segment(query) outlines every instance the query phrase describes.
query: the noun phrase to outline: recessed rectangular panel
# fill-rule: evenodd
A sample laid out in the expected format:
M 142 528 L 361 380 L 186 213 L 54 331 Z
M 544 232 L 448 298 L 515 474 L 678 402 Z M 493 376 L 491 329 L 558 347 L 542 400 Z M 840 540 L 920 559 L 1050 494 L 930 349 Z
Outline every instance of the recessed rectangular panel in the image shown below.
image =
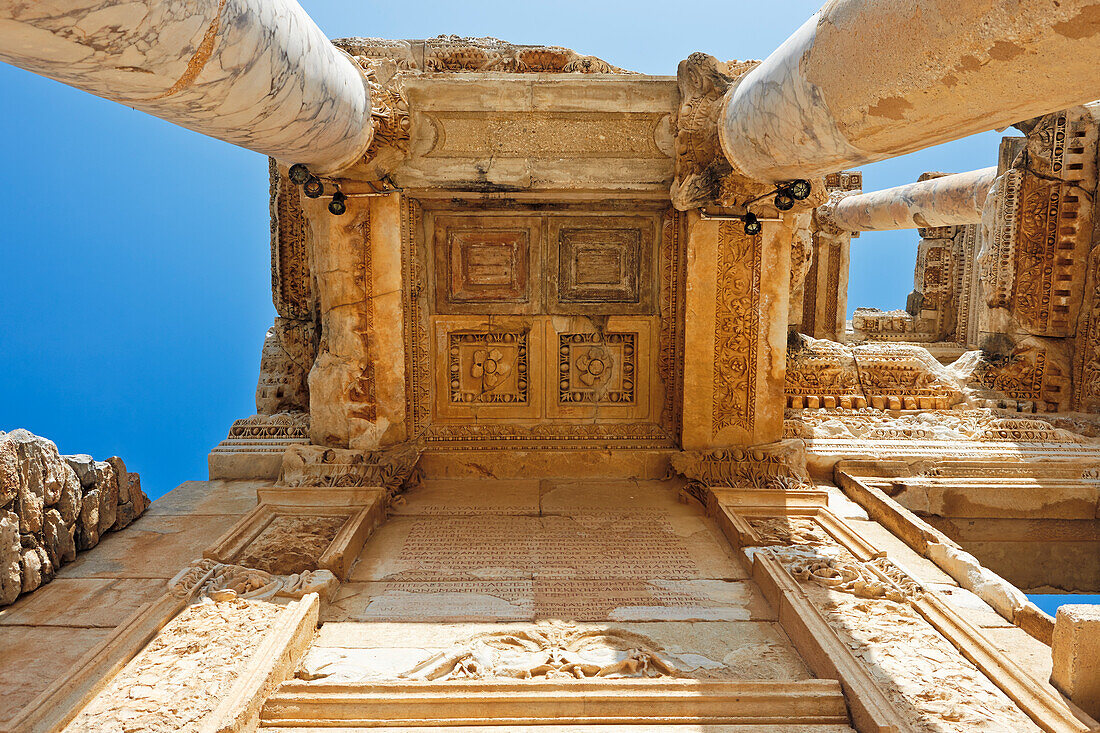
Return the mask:
M 550 218 L 548 229 L 548 270 L 553 279 L 548 294 L 550 312 L 566 314 L 644 314 L 652 311 L 657 283 L 653 282 L 655 233 L 656 228 L 653 218 L 634 216 L 561 216 Z
M 434 218 L 435 257 L 434 261 L 436 305 L 437 312 L 452 314 L 498 313 L 533 313 L 542 302 L 539 284 L 534 280 L 539 270 L 540 223 L 536 218 L 517 216 L 470 216 L 454 215 Z

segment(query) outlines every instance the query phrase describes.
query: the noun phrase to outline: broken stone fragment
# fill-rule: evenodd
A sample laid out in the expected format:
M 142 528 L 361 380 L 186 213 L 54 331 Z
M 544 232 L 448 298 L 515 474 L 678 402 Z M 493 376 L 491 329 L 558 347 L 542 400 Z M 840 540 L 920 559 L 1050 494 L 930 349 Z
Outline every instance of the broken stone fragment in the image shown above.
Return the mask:
M 118 477 L 113 466 L 105 461 L 99 461 L 95 463 L 96 480 L 95 489 L 99 497 L 98 535 L 101 535 L 113 526 L 115 522 L 119 495 L 119 486 Z
M 21 548 L 19 532 L 19 520 L 15 513 L 3 510 L 0 514 L 0 605 L 10 604 L 20 595 L 22 586 L 20 558 Z
M 76 553 L 72 535 L 58 510 L 50 508 L 45 512 L 44 527 L 44 547 L 50 561 L 54 568 L 59 568 L 62 563 L 74 560 Z
M 128 472 L 122 459 L 114 456 L 106 461 L 96 461 L 89 455 L 62 456 L 53 442 L 21 429 L 8 433 L 0 432 L 0 605 L 10 604 L 23 592 L 28 592 L 51 580 L 63 563 L 74 560 L 77 551 L 96 546 L 105 531 L 126 527 L 149 506 L 149 500 L 141 490 L 139 476 Z
M 100 498 L 98 490 L 87 491 L 83 496 L 77 534 L 77 546 L 81 551 L 95 546 L 99 540 L 99 514 Z
M 79 480 L 81 487 L 85 489 L 90 489 L 94 486 L 95 480 L 95 471 L 94 466 L 95 462 L 91 455 L 84 454 L 79 454 L 64 457 L 67 463 L 75 472 Z

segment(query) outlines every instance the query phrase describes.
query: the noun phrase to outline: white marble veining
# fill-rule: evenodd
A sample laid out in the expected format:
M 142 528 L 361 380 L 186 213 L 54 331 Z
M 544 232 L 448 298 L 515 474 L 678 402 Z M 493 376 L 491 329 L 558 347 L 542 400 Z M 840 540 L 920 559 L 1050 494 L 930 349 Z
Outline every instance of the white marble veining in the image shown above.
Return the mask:
M 927 4 L 910 0 L 832 0 L 726 94 L 718 127 L 723 152 L 735 169 L 751 179 L 772 182 L 811 177 L 889 158 L 1100 98 L 1100 75 L 1096 75 L 1093 60 L 1100 51 L 1100 34 L 1090 30 L 1097 0 L 1039 0 L 1023 3 L 962 2 Z
M 927 180 L 886 189 L 848 196 L 830 202 L 819 209 L 819 215 L 839 230 L 851 232 L 963 225 L 981 223 L 983 206 L 997 173 L 996 166 Z
M 196 131 L 276 158 L 285 163 L 303 162 L 319 173 L 331 173 L 357 160 L 369 144 L 372 133 L 368 87 L 356 63 L 333 46 L 295 0 L 58 0 L 47 3 L 0 2 L 0 60 L 141 110 Z

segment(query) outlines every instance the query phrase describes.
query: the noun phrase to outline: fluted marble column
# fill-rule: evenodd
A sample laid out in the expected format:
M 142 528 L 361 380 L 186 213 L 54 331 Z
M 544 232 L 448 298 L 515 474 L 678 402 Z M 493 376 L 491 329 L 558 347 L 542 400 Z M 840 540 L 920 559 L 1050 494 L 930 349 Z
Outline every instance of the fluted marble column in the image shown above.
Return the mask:
M 937 178 L 881 190 L 852 195 L 827 203 L 818 209 L 818 219 L 842 231 L 851 232 L 963 225 L 981 223 L 982 209 L 997 172 L 996 166 Z
M 832 0 L 726 95 L 719 124 L 721 146 L 732 165 L 749 178 L 772 182 L 824 174 L 910 152 L 1100 98 L 1100 76 L 1094 62 L 1100 51 L 1100 0 L 1019 0 L 1009 3 L 984 0 Z
M 364 77 L 350 57 L 334 47 L 298 3 L 292 0 L 58 0 L 47 2 L 0 1 L 0 60 L 141 110 L 196 131 L 273 157 L 284 163 L 307 163 L 316 173 L 333 173 L 355 161 L 369 145 L 372 133 L 369 92 Z

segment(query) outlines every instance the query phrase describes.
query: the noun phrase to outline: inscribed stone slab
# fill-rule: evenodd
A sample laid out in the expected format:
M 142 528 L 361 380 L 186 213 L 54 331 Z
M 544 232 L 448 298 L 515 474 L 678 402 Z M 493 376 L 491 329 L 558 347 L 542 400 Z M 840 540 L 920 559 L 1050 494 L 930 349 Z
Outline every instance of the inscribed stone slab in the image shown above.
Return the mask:
M 403 495 L 404 500 L 394 505 L 390 513 L 394 516 L 424 515 L 513 514 L 539 514 L 539 479 L 481 480 L 457 479 L 425 480 L 425 482 Z
M 691 578 L 740 579 L 748 576 L 709 526 L 699 517 L 668 517 L 662 512 L 590 512 L 582 516 L 512 516 L 400 517 L 385 523 L 368 543 L 352 573 L 352 580 L 423 580 L 555 577 L 580 578 L 686 579 Z

